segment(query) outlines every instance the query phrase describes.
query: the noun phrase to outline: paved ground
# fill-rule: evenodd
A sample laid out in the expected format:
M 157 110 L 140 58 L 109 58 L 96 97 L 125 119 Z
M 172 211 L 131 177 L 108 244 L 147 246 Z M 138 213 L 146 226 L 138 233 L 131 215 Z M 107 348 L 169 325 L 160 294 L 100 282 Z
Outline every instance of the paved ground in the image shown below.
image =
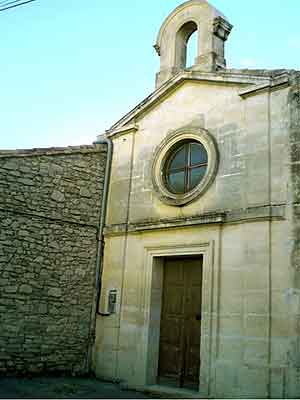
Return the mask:
M 36 378 L 0 378 L 0 399 L 30 399 L 60 399 L 64 398 L 69 399 L 115 399 L 119 398 L 130 399 L 142 399 L 153 398 L 155 397 L 132 391 L 121 390 L 119 385 L 103 382 L 93 378 L 61 377 L 46 377 Z

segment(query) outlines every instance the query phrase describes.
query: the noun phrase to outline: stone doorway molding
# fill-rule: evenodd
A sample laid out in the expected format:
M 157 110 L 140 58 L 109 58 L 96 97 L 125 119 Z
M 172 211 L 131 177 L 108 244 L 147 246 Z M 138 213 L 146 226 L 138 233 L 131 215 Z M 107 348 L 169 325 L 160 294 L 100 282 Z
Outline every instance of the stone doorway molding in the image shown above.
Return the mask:
M 163 266 L 165 257 L 184 256 L 203 256 L 203 276 L 202 299 L 202 314 L 201 335 L 200 353 L 201 361 L 199 381 L 199 391 L 202 396 L 209 396 L 212 390 L 210 387 L 211 375 L 212 358 L 216 348 L 216 325 L 213 320 L 212 316 L 213 300 L 214 294 L 213 292 L 214 282 L 218 282 L 217 272 L 217 268 L 214 268 L 214 241 L 185 246 L 174 245 L 158 247 L 146 247 L 144 250 L 144 266 L 145 266 L 143 279 L 144 291 L 143 307 L 145 316 L 143 348 L 140 367 L 144 368 L 144 382 L 145 386 L 157 385 L 159 347 L 161 307 L 163 280 Z M 178 392 L 182 391 L 178 387 Z

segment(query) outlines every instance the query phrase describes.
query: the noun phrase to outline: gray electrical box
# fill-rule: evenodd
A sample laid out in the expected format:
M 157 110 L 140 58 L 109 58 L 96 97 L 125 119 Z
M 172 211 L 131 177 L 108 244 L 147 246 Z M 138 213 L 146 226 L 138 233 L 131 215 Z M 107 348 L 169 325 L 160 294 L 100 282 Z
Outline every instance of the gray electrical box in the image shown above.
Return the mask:
M 117 295 L 117 290 L 115 289 L 110 289 L 108 293 L 108 313 L 112 314 L 116 313 L 116 309 Z

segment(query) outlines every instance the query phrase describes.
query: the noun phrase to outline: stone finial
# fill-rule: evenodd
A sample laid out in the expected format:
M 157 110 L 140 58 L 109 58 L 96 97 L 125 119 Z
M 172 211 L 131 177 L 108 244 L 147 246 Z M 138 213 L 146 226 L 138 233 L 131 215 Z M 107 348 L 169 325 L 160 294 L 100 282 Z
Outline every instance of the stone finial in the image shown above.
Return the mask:
M 160 70 L 156 78 L 156 87 L 160 86 L 166 81 L 179 72 L 186 68 L 186 61 L 187 43 L 191 35 L 196 31 L 198 32 L 198 39 L 197 54 L 193 68 L 207 72 L 213 72 L 221 68 L 226 68 L 226 63 L 224 53 L 224 45 L 232 28 L 232 26 L 220 12 L 213 7 L 205 0 L 189 0 L 178 7 L 168 16 L 162 25 L 158 35 L 156 43 L 154 47 L 157 53 L 160 57 Z
M 154 45 L 153 46 L 156 51 L 159 57 L 161 54 L 160 53 L 160 49 L 159 45 L 156 44 Z
M 222 17 L 218 17 L 214 19 L 213 27 L 213 31 L 214 35 L 215 35 L 224 41 L 226 41 L 231 31 L 233 26 L 227 21 L 223 18 Z

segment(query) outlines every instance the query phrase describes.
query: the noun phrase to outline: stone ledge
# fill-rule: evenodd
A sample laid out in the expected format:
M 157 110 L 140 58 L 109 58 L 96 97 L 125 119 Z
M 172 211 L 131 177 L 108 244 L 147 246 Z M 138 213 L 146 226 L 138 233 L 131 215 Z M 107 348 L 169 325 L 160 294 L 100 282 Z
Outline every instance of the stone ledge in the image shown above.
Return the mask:
M 245 209 L 235 210 L 230 211 L 226 213 L 226 223 L 238 222 L 249 221 L 264 219 L 285 219 L 285 204 L 280 204 L 278 205 L 250 207 Z
M 17 157 L 27 157 L 40 156 L 44 155 L 49 156 L 69 154 L 67 155 L 81 153 L 79 154 L 94 153 L 98 153 L 105 152 L 106 148 L 101 145 L 82 145 L 80 146 L 57 147 L 43 148 L 24 149 L 8 150 L 0 150 L 0 158 Z
M 290 81 L 288 73 L 285 73 L 281 75 L 273 78 L 272 78 L 270 82 L 266 83 L 262 83 L 249 87 L 251 88 L 248 87 L 239 91 L 239 96 L 243 98 L 247 98 L 247 97 L 262 93 L 264 92 L 277 90 L 281 89 L 290 85 Z
M 135 124 L 129 124 L 114 130 L 113 135 L 114 137 L 118 137 L 125 134 L 138 131 L 139 127 L 138 124 L 134 123 Z M 109 130 L 106 131 L 107 137 L 113 136 L 112 135 Z M 100 134 L 97 138 L 99 139 L 101 136 Z
M 120 224 L 110 225 L 105 228 L 104 233 L 107 236 L 111 236 L 120 235 L 126 232 L 135 233 L 152 230 L 161 229 L 165 229 L 198 225 L 218 224 L 251 222 L 263 220 L 285 219 L 285 204 L 279 204 L 277 205 L 267 205 L 251 207 L 244 209 L 221 211 L 213 213 L 209 213 L 192 217 L 178 218 L 163 219 L 155 221 L 143 221 L 138 223 Z

